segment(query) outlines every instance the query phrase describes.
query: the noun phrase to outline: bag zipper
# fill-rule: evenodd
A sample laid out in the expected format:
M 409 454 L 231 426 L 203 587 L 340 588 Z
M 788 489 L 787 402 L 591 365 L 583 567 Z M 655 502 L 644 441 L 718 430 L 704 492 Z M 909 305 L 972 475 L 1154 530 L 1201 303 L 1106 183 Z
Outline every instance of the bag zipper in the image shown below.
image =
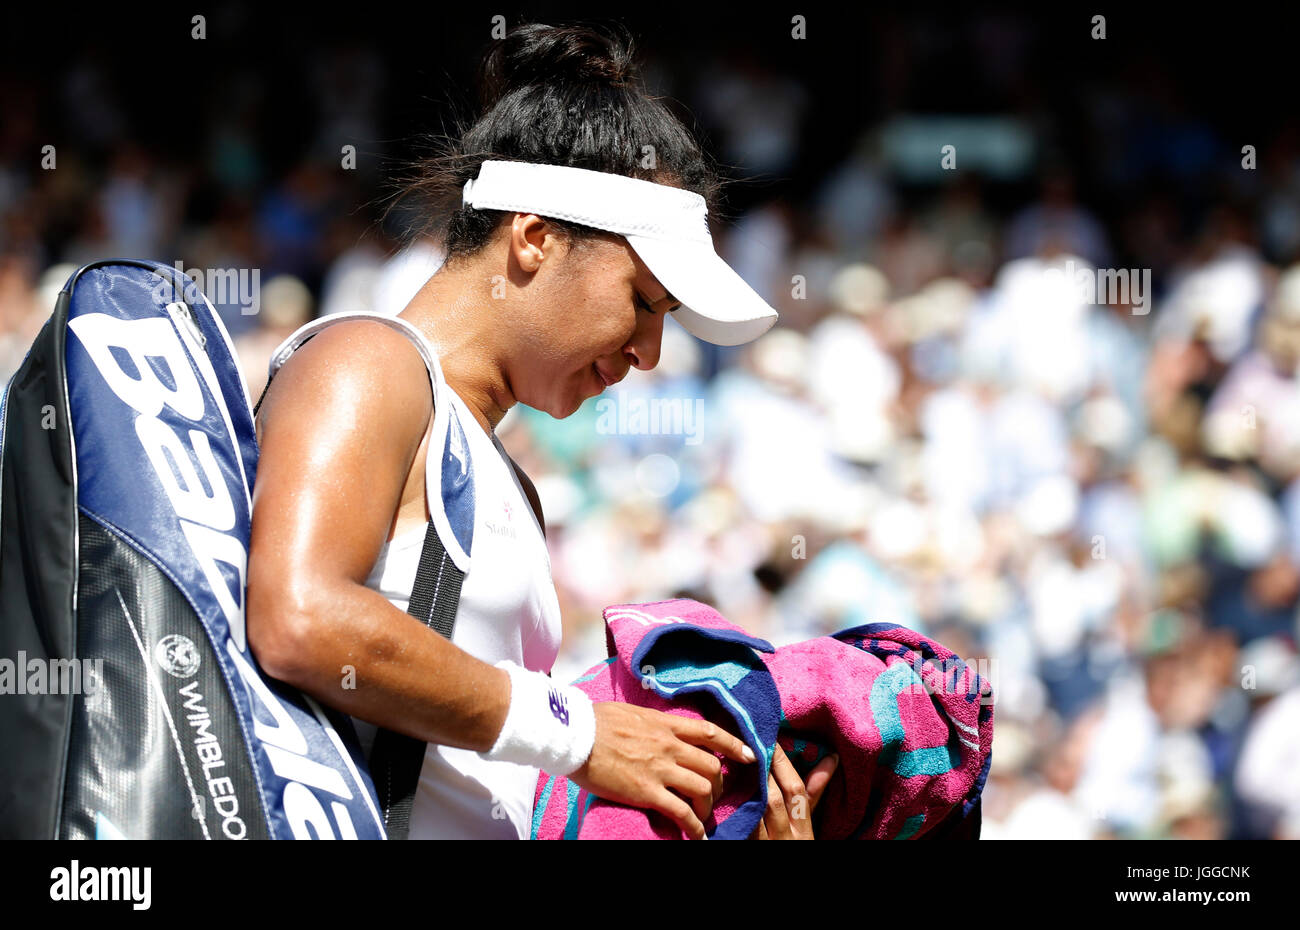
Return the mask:
M 206 338 L 201 331 L 189 305 L 181 301 L 167 304 L 166 308 L 174 320 L 178 320 L 190 333 L 200 348 L 206 352 Z

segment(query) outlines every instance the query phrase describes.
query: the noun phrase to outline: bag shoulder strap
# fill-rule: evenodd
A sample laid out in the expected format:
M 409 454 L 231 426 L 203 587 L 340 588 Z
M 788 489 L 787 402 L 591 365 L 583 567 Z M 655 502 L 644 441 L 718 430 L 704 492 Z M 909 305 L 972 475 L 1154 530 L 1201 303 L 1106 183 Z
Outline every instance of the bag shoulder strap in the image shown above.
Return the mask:
M 370 757 L 371 772 L 381 806 L 389 839 L 408 839 L 414 798 L 427 749 L 426 742 L 381 727 L 376 734 Z M 450 641 L 452 637 L 464 575 L 448 554 L 434 525 L 431 521 L 426 528 L 423 546 L 407 612 Z

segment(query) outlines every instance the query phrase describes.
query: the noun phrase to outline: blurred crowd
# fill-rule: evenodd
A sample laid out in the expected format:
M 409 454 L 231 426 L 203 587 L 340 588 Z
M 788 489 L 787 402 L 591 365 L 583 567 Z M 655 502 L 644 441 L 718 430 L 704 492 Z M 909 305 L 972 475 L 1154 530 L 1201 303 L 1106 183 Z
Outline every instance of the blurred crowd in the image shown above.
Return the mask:
M 542 496 L 566 632 L 557 678 L 570 679 L 604 656 L 603 606 L 679 596 L 698 598 L 777 645 L 868 622 L 901 622 L 941 641 L 994 683 L 996 736 L 984 807 L 985 838 L 1300 838 L 1300 382 L 1300 146 L 1292 129 L 1261 143 L 1258 170 L 1244 172 L 1237 149 L 1195 118 L 1168 83 L 1143 93 L 1096 92 L 1089 117 L 1099 130 L 1131 130 L 1132 146 L 1078 164 L 1045 146 L 1014 186 L 963 169 L 921 184 L 900 180 L 874 122 L 836 164 L 793 187 L 744 186 L 736 214 L 715 230 L 720 253 L 781 312 L 781 324 L 752 345 L 727 349 L 702 344 L 669 322 L 658 368 L 633 375 L 561 422 L 517 406 L 497 430 Z M 339 170 L 336 142 L 366 133 L 385 83 L 382 55 L 352 47 L 307 69 L 320 101 L 309 146 L 284 168 L 270 164 L 258 144 L 256 78 L 239 75 L 222 118 L 207 128 L 206 162 L 169 161 L 132 142 L 103 71 L 90 61 L 63 76 L 62 100 L 86 139 L 50 172 L 33 167 L 51 117 L 6 91 L 0 137 L 0 379 L 11 376 L 78 263 L 124 254 L 197 268 L 259 269 L 258 312 L 229 299 L 219 305 L 256 401 L 272 347 L 307 319 L 347 309 L 401 310 L 442 260 L 436 241 L 404 243 L 369 211 L 375 176 Z M 797 78 L 763 72 L 745 57 L 721 57 L 675 88 L 701 117 L 726 162 L 775 178 L 803 171 L 799 143 L 814 96 Z M 1082 294 L 1064 269 L 1132 271 L 1127 293 Z M 1013 81 L 1016 35 L 991 31 L 991 57 Z

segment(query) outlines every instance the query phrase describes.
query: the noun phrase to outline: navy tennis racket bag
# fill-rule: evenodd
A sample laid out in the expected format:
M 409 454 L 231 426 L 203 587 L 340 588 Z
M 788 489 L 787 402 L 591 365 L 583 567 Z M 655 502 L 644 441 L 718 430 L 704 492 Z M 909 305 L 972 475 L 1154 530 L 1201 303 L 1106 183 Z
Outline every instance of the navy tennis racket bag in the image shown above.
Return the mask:
M 161 263 L 113 259 L 85 265 L 70 277 L 50 317 L 0 401 L 0 838 L 385 838 L 375 793 L 350 722 L 299 691 L 261 674 L 245 638 L 244 591 L 257 447 L 250 401 L 228 334 L 212 306 L 188 277 Z

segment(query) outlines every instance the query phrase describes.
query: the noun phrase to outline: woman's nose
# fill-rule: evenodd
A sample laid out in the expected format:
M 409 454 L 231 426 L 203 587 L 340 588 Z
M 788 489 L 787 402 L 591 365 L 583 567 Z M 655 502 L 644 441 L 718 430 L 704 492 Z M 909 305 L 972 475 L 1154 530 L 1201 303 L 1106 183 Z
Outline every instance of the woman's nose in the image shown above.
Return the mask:
M 623 349 L 623 353 L 633 367 L 643 370 L 651 370 L 657 365 L 661 349 L 663 322 L 663 314 L 659 314 L 654 317 L 655 322 L 637 330 L 633 338 Z

